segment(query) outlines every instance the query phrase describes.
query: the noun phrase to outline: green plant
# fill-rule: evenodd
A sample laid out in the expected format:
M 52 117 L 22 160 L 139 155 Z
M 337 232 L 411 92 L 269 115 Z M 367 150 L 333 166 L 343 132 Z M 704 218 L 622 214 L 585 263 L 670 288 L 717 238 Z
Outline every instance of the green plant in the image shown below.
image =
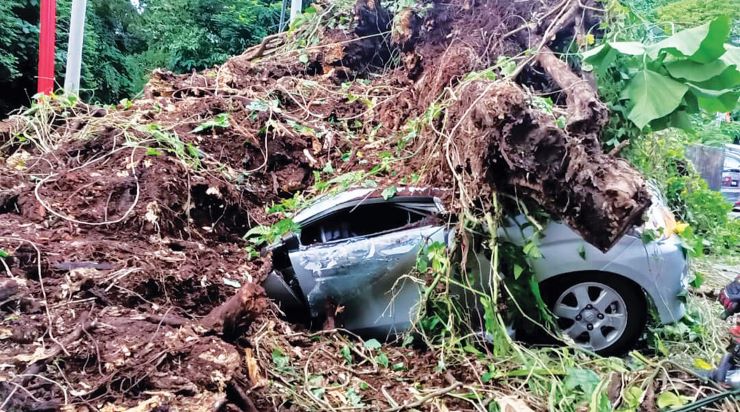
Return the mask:
M 194 133 L 200 133 L 204 131 L 212 130 L 218 128 L 224 129 L 230 127 L 230 115 L 227 113 L 220 113 L 213 118 L 201 124 L 191 131 Z
M 740 28 L 737 23 L 740 18 L 740 3 L 732 0 L 681 0 L 662 5 L 655 9 L 656 21 L 668 32 L 672 32 L 678 29 L 697 26 L 712 20 L 722 15 L 727 15 L 731 17 L 733 21 L 733 25 L 732 29 L 733 35 L 737 35 Z
M 630 146 L 624 154 L 632 164 L 659 187 L 665 197 L 669 207 L 680 221 L 688 223 L 691 227 L 683 231 L 682 235 L 688 248 L 697 255 L 706 251 L 712 253 L 735 252 L 740 238 L 740 222 L 727 218 L 732 207 L 719 192 L 711 190 L 707 184 L 698 174 L 685 155 L 685 147 L 695 141 L 695 136 L 673 129 L 647 135 L 639 139 L 632 140 Z
M 601 80 L 622 83 L 624 91 L 618 98 L 627 102 L 627 106 L 619 108 L 624 114 L 639 130 L 649 125 L 652 130 L 659 130 L 670 126 L 684 128 L 690 128 L 687 115 L 704 110 L 710 112 L 733 110 L 738 102 L 740 81 L 740 49 L 731 45 L 725 45 L 730 32 L 730 18 L 723 16 L 701 26 L 679 32 L 655 44 L 636 42 L 609 41 L 583 54 L 585 62 L 593 67 Z
M 256 248 L 262 245 L 268 245 L 273 243 L 287 234 L 299 231 L 301 227 L 289 218 L 285 218 L 270 226 L 261 225 L 253 227 L 245 234 L 244 238 L 249 243 L 246 248 L 248 256 L 252 258 L 259 256 L 259 254 Z
M 204 155 L 197 146 L 191 143 L 182 142 L 175 132 L 169 132 L 164 130 L 157 124 L 152 123 L 144 127 L 140 127 L 140 131 L 147 133 L 160 145 L 162 149 L 173 154 L 185 164 L 196 169 L 201 168 L 201 159 Z

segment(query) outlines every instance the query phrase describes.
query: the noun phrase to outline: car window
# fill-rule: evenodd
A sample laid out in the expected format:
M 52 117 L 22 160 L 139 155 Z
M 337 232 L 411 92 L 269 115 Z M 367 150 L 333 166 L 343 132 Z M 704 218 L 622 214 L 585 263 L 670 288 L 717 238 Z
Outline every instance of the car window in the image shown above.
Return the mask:
M 418 209 L 392 203 L 367 204 L 355 205 L 338 211 L 306 226 L 301 229 L 301 244 L 305 246 L 354 238 L 370 236 L 395 230 L 420 221 L 430 214 Z

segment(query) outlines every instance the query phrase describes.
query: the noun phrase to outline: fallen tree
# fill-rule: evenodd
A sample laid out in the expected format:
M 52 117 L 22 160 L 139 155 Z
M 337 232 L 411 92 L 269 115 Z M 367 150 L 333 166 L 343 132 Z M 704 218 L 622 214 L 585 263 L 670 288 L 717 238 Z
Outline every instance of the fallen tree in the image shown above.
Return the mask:
M 577 1 L 518 2 L 462 0 L 422 3 L 393 13 L 374 0 L 359 0 L 351 9 L 334 2 L 319 3 L 315 16 L 298 29 L 266 39 L 262 45 L 211 70 L 180 76 L 160 71 L 154 72 L 142 98 L 113 108 L 96 108 L 67 98 L 41 99 L 24 114 L 0 123 L 0 142 L 5 163 L 0 170 L 0 246 L 9 256 L 3 259 L 13 276 L 26 278 L 28 291 L 21 298 L 8 282 L 2 309 L 17 315 L 14 326 L 27 330 L 2 347 L 0 362 L 12 366 L 1 371 L 9 383 L 0 387 L 0 394 L 12 408 L 28 408 L 34 395 L 54 400 L 56 404 L 102 402 L 135 404 L 153 390 L 172 394 L 161 401 L 170 405 L 233 405 L 269 407 L 251 395 L 259 368 L 238 349 L 251 346 L 248 340 L 257 330 L 275 328 L 260 284 L 270 267 L 247 256 L 243 236 L 252 227 L 275 224 L 279 216 L 265 212 L 268 206 L 353 185 L 385 187 L 410 183 L 452 189 L 446 201 L 451 211 L 490 209 L 493 193 L 505 193 L 535 202 L 557 219 L 564 220 L 593 244 L 605 251 L 643 215 L 651 200 L 640 175 L 619 159 L 602 152 L 599 135 L 609 116 L 589 82 L 551 51 L 553 40 L 578 31 L 591 5 Z M 48 366 L 52 357 L 66 360 L 58 370 L 47 368 L 47 379 L 18 377 Z M 558 104 L 548 112 L 534 104 L 536 94 L 547 94 Z M 56 343 L 40 357 L 34 357 L 36 341 Z M 14 397 L 21 386 L 32 396 Z M 74 382 L 78 387 L 60 386 L 56 382 Z M 75 341 L 56 340 L 65 333 Z M 97 371 L 86 371 L 88 360 Z

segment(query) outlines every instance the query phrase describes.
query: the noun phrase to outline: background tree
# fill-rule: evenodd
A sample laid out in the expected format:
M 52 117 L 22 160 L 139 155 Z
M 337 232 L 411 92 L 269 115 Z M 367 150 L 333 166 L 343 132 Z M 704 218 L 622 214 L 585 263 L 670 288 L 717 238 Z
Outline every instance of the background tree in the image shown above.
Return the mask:
M 140 1 L 137 7 L 128 0 L 88 0 L 82 71 L 82 99 L 97 103 L 111 103 L 140 93 L 150 70 L 160 67 L 181 73 L 201 69 L 221 63 L 232 55 L 239 54 L 266 35 L 277 30 L 282 2 L 267 0 L 161 0 Z M 0 99 L 0 117 L 27 103 L 36 90 L 36 75 L 38 56 L 39 0 L 3 0 L 0 4 L 0 86 L 4 92 Z M 58 0 L 57 45 L 57 82 L 60 86 L 63 82 L 71 5 L 71 0 Z

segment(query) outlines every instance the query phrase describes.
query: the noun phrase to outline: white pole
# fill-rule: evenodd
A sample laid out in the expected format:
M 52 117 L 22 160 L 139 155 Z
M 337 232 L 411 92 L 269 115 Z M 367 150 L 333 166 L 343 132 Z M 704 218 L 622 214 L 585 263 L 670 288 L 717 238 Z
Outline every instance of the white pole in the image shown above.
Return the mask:
M 80 85 L 81 65 L 86 9 L 87 0 L 73 0 L 72 4 L 67 61 L 64 90 L 66 94 L 79 95 Z
M 301 0 L 291 0 L 290 21 L 291 25 L 293 23 L 302 10 L 302 5 L 303 1 Z

